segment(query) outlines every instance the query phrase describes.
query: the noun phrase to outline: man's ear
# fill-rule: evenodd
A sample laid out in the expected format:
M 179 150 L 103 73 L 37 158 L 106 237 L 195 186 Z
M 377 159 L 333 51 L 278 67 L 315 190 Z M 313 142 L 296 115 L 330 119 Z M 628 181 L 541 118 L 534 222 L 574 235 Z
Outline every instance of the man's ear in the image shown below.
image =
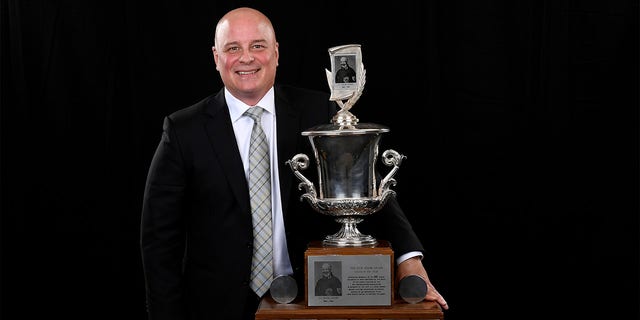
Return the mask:
M 212 46 L 212 48 L 211 48 L 214 59 L 215 67 L 216 65 L 216 70 L 220 71 L 219 70 L 218 63 L 218 59 L 219 59 L 217 51 L 215 47 L 216 46 Z

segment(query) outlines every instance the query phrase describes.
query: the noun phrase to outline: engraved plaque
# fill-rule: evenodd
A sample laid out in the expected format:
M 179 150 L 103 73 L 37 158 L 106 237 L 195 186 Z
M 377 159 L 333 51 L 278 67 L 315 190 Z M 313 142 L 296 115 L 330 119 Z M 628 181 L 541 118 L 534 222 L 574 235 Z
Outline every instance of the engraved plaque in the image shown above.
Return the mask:
M 312 243 L 305 254 L 305 285 L 305 298 L 309 307 L 334 306 L 391 306 L 393 299 L 393 252 L 386 241 L 381 240 L 379 245 L 368 247 L 352 248 L 343 248 L 323 246 Z

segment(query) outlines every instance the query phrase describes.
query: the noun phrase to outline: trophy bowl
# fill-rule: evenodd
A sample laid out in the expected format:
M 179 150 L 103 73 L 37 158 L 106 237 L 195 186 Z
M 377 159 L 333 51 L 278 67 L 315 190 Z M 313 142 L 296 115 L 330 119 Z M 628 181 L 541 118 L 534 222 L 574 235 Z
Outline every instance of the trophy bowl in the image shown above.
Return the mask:
M 302 136 L 308 136 L 314 152 L 318 174 L 318 190 L 300 171 L 309 168 L 309 157 L 304 154 L 298 154 L 286 162 L 301 182 L 298 187 L 306 191 L 300 199 L 306 199 L 313 209 L 323 214 L 334 217 L 336 221 L 342 224 L 341 228 L 337 233 L 325 237 L 322 244 L 330 246 L 368 246 L 378 244 L 374 237 L 360 233 L 356 226 L 364 217 L 380 210 L 391 196 L 395 196 L 395 192 L 389 188 L 397 183 L 393 177 L 405 157 L 394 150 L 386 150 L 382 156 L 382 161 L 385 165 L 394 167 L 378 184 L 376 170 L 376 162 L 378 155 L 378 146 L 381 135 L 390 130 L 382 125 L 362 123 L 344 126 L 337 124 L 321 125 L 302 132 Z

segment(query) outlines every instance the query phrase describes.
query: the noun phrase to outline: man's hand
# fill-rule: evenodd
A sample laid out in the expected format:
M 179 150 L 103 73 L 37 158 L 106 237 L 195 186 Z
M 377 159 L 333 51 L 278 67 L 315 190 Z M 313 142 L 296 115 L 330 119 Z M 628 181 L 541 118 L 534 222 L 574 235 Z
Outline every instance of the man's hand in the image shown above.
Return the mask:
M 443 309 L 448 310 L 449 308 L 447 303 L 440 293 L 436 289 L 431 282 L 423 265 L 420 257 L 414 257 L 406 260 L 399 264 L 397 268 L 396 277 L 396 283 L 399 283 L 399 279 L 400 280 L 407 276 L 411 275 L 415 275 L 419 276 L 424 279 L 427 285 L 427 292 L 425 300 L 430 301 L 434 301 L 440 304 Z

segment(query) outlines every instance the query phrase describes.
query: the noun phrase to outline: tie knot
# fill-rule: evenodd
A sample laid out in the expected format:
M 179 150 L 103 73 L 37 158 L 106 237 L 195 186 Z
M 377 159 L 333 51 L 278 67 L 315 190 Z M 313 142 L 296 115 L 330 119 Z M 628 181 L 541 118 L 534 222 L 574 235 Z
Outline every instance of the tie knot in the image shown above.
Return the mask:
M 258 106 L 254 106 L 249 108 L 244 112 L 244 115 L 251 117 L 256 123 L 260 123 L 260 118 L 262 114 L 264 111 L 264 109 Z

